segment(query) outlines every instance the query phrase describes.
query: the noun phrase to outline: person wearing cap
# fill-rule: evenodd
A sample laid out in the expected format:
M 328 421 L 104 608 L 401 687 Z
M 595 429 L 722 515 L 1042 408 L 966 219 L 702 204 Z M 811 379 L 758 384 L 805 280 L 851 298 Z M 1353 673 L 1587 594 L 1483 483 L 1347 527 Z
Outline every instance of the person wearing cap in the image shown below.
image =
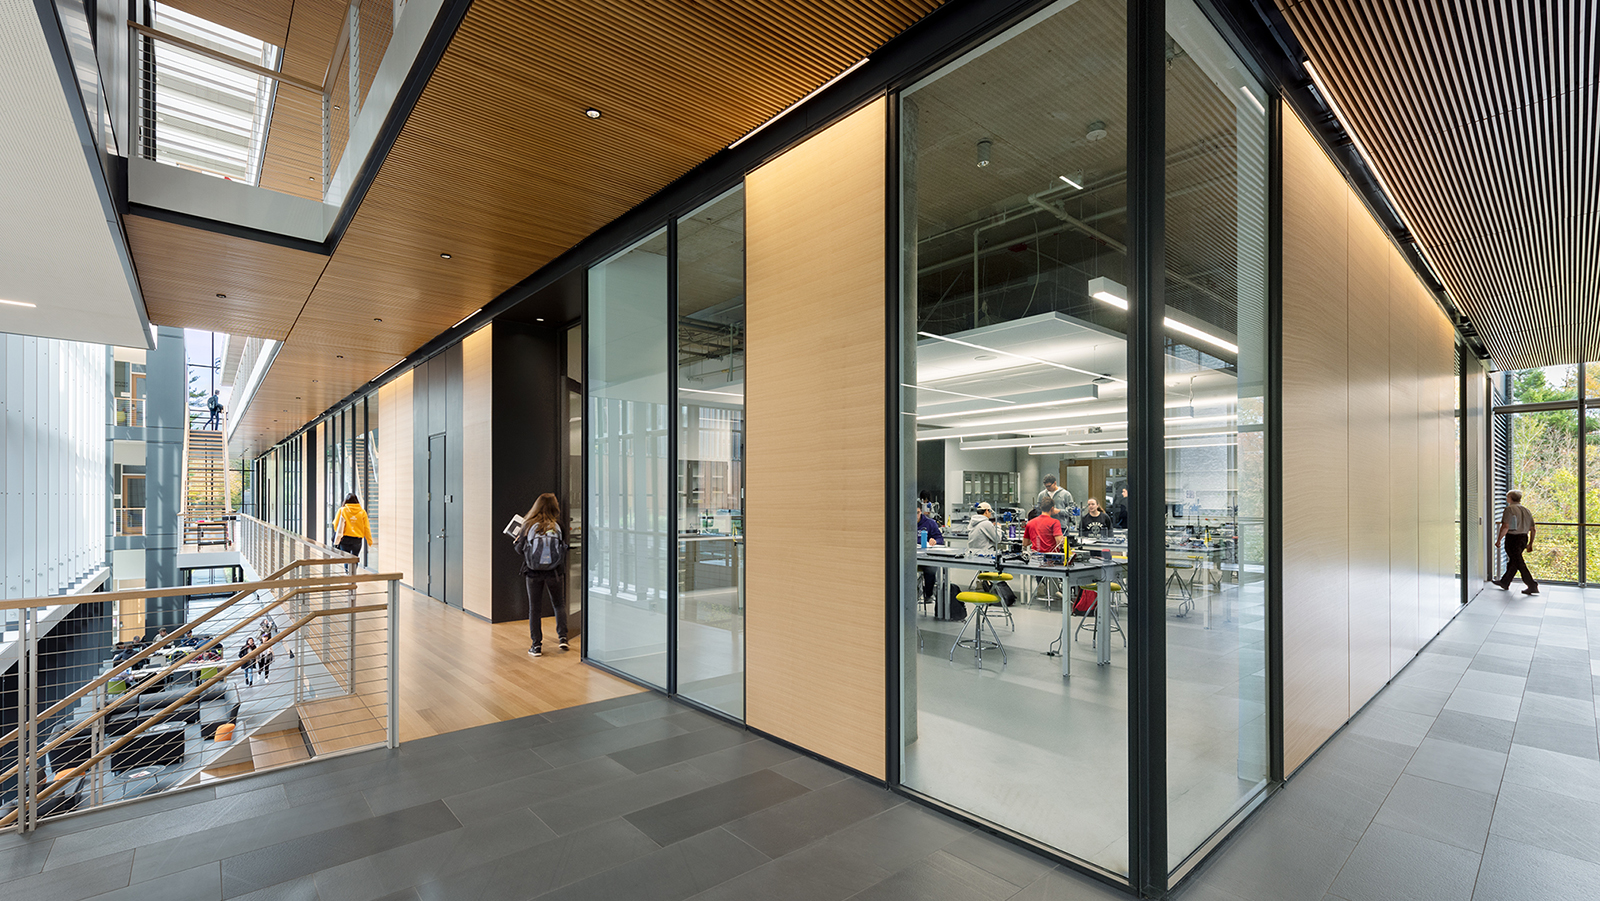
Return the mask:
M 1036 506 L 1043 511 L 1046 499 L 1052 502 L 1055 518 L 1063 525 L 1063 531 L 1067 531 L 1067 526 L 1070 521 L 1070 510 L 1074 503 L 1073 497 L 1069 491 L 1058 486 L 1058 477 L 1054 474 L 1045 474 L 1043 481 L 1043 488 L 1036 498 Z
M 967 550 L 978 553 L 994 553 L 998 550 L 1001 538 L 998 527 L 994 520 L 995 516 L 992 506 L 986 502 L 980 502 L 975 507 L 969 526 Z

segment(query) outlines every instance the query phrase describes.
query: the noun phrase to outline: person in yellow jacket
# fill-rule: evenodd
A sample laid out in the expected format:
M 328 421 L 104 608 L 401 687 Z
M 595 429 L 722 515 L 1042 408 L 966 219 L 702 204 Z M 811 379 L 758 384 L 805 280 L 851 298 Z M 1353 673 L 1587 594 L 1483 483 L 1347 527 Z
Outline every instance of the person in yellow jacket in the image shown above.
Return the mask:
M 334 530 L 338 548 L 350 555 L 359 557 L 361 553 L 363 538 L 369 546 L 377 546 L 370 530 L 368 516 L 360 504 L 358 496 L 353 492 L 348 494 L 335 519 Z

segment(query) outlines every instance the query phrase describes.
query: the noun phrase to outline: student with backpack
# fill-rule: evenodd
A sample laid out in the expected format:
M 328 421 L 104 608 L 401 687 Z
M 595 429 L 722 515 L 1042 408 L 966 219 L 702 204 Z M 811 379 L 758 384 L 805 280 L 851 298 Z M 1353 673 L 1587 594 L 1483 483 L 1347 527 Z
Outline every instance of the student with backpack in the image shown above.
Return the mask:
M 542 610 L 544 594 L 548 590 L 555 613 L 559 646 L 562 651 L 569 650 L 565 574 L 566 541 L 561 529 L 559 503 L 554 493 L 544 493 L 539 496 L 519 527 L 514 546 L 522 558 L 521 571 L 525 578 L 529 601 L 530 656 L 542 657 Z

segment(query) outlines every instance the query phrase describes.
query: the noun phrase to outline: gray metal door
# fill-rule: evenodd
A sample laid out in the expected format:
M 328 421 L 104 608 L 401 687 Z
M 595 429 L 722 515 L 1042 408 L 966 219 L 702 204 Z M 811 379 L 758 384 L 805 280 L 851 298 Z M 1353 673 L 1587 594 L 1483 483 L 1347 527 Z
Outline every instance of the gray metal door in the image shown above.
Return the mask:
M 446 522 L 446 434 L 430 435 L 428 446 L 428 490 L 427 503 L 428 515 L 427 594 L 435 599 L 446 600 L 446 548 L 449 539 Z

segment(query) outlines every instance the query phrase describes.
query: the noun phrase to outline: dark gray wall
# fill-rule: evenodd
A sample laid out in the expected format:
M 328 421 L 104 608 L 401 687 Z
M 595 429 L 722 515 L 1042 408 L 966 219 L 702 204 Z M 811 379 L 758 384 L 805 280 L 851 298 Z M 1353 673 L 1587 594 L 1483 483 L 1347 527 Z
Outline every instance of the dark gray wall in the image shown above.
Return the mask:
M 429 438 L 443 433 L 446 442 L 445 509 L 446 554 L 443 592 L 433 591 L 430 595 L 457 608 L 463 607 L 463 513 L 461 503 L 463 480 L 462 460 L 464 451 L 462 347 L 459 342 L 417 367 L 413 375 L 414 541 L 413 588 L 427 592 L 431 581 L 439 581 L 439 574 L 430 573 L 428 513 Z
M 493 437 L 492 522 L 502 524 L 527 511 L 539 494 L 551 491 L 564 499 L 564 441 L 567 416 L 565 379 L 562 370 L 562 331 L 514 321 L 496 321 L 493 327 Z M 528 618 L 527 599 L 517 555 L 510 541 L 500 537 L 493 545 L 491 616 L 494 623 Z M 564 528 L 570 535 L 569 511 L 564 510 Z
M 145 515 L 146 587 L 174 587 L 179 584 L 176 558 L 181 538 L 179 515 L 181 504 L 184 434 L 187 427 L 187 375 L 183 331 L 175 328 L 157 328 L 157 347 L 146 353 L 145 412 L 146 468 L 146 511 Z M 146 631 L 152 636 L 159 626 L 184 623 L 184 598 L 151 598 L 146 601 Z

